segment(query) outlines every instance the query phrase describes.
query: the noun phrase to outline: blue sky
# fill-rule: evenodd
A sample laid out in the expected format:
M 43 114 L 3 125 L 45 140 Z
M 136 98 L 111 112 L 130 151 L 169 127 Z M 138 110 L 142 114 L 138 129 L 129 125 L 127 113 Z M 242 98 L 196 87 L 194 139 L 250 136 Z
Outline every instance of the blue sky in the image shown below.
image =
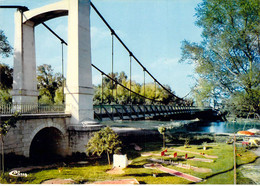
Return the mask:
M 127 46 L 139 60 L 151 73 L 157 80 L 163 84 L 167 84 L 175 91 L 176 95 L 183 97 L 189 92 L 195 81 L 192 77 L 194 73 L 192 65 L 177 63 L 181 56 L 181 41 L 186 40 L 197 42 L 201 41 L 201 29 L 195 26 L 195 8 L 202 0 L 102 0 L 92 0 L 93 3 Z M 91 12 L 91 34 L 92 56 L 92 63 L 107 73 L 111 72 L 111 35 L 109 30 L 93 10 Z M 36 55 L 37 65 L 46 63 L 51 64 L 56 72 L 61 72 L 61 46 L 60 41 L 53 36 L 44 26 L 40 25 L 35 28 L 36 48 Z M 5 33 L 11 45 L 13 46 L 14 38 L 14 16 L 15 9 L 0 9 L 0 27 Z M 125 71 L 129 77 L 129 55 L 123 48 L 115 38 L 114 59 L 114 72 L 118 72 Z M 58 0 L 0 0 L 0 5 L 18 5 L 27 6 L 30 10 L 51 3 L 55 2 Z M 67 42 L 67 17 L 61 17 L 45 22 L 61 37 Z M 143 83 L 143 70 L 133 61 L 132 79 L 140 83 Z M 93 83 L 97 84 L 101 83 L 101 77 L 100 73 L 93 69 Z M 0 61 L 13 66 L 13 59 L 11 57 L 6 59 L 0 58 Z M 152 82 L 152 80 L 146 73 L 146 82 Z M 64 47 L 65 51 L 64 59 L 66 64 L 67 52 L 66 47 Z

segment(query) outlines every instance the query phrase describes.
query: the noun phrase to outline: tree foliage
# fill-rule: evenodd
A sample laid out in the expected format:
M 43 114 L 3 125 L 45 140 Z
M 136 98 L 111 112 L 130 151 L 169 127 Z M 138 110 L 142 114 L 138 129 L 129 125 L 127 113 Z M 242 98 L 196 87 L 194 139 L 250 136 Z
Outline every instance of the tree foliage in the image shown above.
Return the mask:
M 0 102 L 3 103 L 7 104 L 11 102 L 12 100 L 10 93 L 11 89 L 12 89 L 13 77 L 13 69 L 8 66 L 9 65 L 1 64 L 0 62 Z
M 109 127 L 106 127 L 95 133 L 93 137 L 89 140 L 87 145 L 86 146 L 86 152 L 89 153 L 87 154 L 92 153 L 92 155 L 96 154 L 99 156 L 101 156 L 103 152 L 106 152 L 107 154 L 108 162 L 110 165 L 110 159 L 109 154 L 116 153 L 119 151 L 120 151 L 122 143 L 119 139 L 118 135 Z
M 0 102 L 3 103 L 9 103 L 11 102 L 10 89 L 12 89 L 13 77 L 13 69 L 8 66 L 8 65 L 1 63 L 1 60 L 0 63 Z M 7 39 L 7 38 L 4 33 L 3 30 L 0 29 L 0 56 L 5 57 L 9 57 L 12 53 L 12 48 Z
M 163 135 L 163 148 L 165 148 L 165 137 L 166 127 L 162 126 L 161 126 L 159 127 L 158 128 L 158 132 Z
M 8 66 L 9 65 L 3 64 L 0 63 L 0 89 L 10 89 L 12 88 L 13 78 L 13 69 Z
M 60 94 L 61 88 L 64 81 L 64 80 L 61 74 L 59 73 L 54 73 L 52 68 L 51 65 L 44 64 L 37 67 L 37 76 L 39 95 L 39 102 L 43 104 L 51 104 L 56 103 L 55 100 L 59 103 L 60 103 L 63 98 L 63 94 Z M 54 97 L 56 96 L 57 98 Z
M 260 0 L 231 0 L 227 1 L 217 0 L 204 0 L 196 9 L 196 13 L 197 19 L 196 24 L 203 29 L 202 34 L 203 40 L 200 44 L 187 41 L 183 41 L 182 50 L 182 61 L 195 64 L 195 72 L 199 75 L 198 84 L 195 88 L 196 94 L 200 96 L 200 99 L 205 100 L 212 98 L 229 106 L 233 105 L 238 112 L 238 107 L 241 103 L 247 112 L 251 110 L 259 113 L 260 101 L 259 93 L 260 75 L 260 15 Z M 203 98 L 201 93 L 204 93 Z M 237 102 L 238 98 L 241 101 Z
M 9 57 L 12 53 L 12 48 L 7 39 L 7 38 L 4 33 L 3 30 L 0 29 L 0 55 L 3 57 Z
M 103 83 L 99 84 L 99 85 L 94 87 L 95 91 L 94 98 L 94 104 L 109 104 L 113 103 L 122 104 L 131 104 L 129 103 L 136 104 L 154 104 L 158 103 L 152 100 L 155 100 L 163 102 L 165 104 L 169 104 L 169 103 L 174 101 L 174 98 L 167 92 L 163 89 L 157 85 L 153 83 L 140 84 L 132 80 L 131 83 L 131 90 L 139 94 L 148 98 L 150 99 L 146 99 L 134 93 L 131 93 L 126 89 L 120 85 L 112 82 L 113 81 L 106 77 L 103 77 Z M 111 78 L 112 77 L 124 86 L 130 89 L 130 81 L 124 71 L 120 73 L 108 74 Z M 169 89 L 167 90 L 171 90 L 169 86 L 165 86 Z

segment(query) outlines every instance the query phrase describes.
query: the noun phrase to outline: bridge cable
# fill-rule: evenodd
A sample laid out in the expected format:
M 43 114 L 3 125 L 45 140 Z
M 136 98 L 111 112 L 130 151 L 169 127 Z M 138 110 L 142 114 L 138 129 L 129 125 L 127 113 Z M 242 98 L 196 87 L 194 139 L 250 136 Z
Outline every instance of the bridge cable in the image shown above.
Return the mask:
M 155 89 L 155 100 L 156 98 L 156 89 L 157 91 L 156 81 L 154 81 Z
M 132 100 L 131 97 L 132 83 L 132 58 L 130 54 L 130 64 L 129 62 L 130 68 L 130 88 L 129 95 L 130 99 L 129 102 L 130 104 Z
M 144 84 L 143 82 L 144 90 L 144 97 L 145 95 L 145 70 L 143 70 L 144 74 Z
M 62 103 L 64 104 L 64 100 L 65 102 L 64 97 L 64 82 L 65 84 L 64 79 L 64 53 L 63 46 L 64 42 L 61 42 L 62 56 L 62 60 L 61 58 L 62 64 L 62 95 L 63 95 L 62 99 Z
M 53 34 L 63 43 L 67 45 L 69 45 L 58 35 L 49 27 L 43 22 L 41 24 L 44 26 Z
M 178 99 L 182 100 L 184 99 L 180 98 L 172 93 L 172 92 L 167 89 L 150 74 L 150 73 L 139 61 L 132 53 L 122 41 L 110 26 L 106 21 L 104 18 L 96 8 L 92 2 L 90 2 L 91 7 L 92 7 L 99 16 L 110 30 L 112 35 L 115 35 L 116 37 L 119 41 L 129 53 L 143 69 L 143 71 L 148 73 L 162 88 L 172 95 Z M 29 10 L 29 8 L 25 6 L 1 5 L 0 8 L 17 8 L 21 11 L 24 12 Z M 42 25 L 43 25 L 52 33 L 62 42 L 60 43 L 67 45 L 65 46 L 69 45 L 60 37 L 50 28 L 43 22 L 42 21 Z M 145 94 L 145 86 L 144 88 L 144 96 Z M 63 48 L 62 49 L 62 54 L 63 52 Z M 63 45 L 61 46 L 63 47 Z M 148 97 L 147 99 L 149 99 Z M 62 69 L 63 71 L 63 68 Z M 145 80 L 144 81 L 145 83 Z
M 112 78 L 97 67 L 93 64 L 92 65 L 93 67 L 104 75 L 108 78 L 116 83 L 129 91 L 131 90 L 116 80 Z M 155 102 L 164 103 L 161 101 L 157 100 L 146 97 L 144 97 L 144 96 L 139 94 L 139 93 L 132 91 L 131 92 L 145 99 L 147 99 Z
M 101 71 L 101 79 L 102 77 L 101 82 L 101 102 L 103 105 L 103 73 Z
M 126 87 L 120 83 L 116 80 L 112 78 L 105 73 L 93 64 L 91 64 L 93 68 L 94 67 L 97 70 L 102 74 L 102 76 L 104 75 L 109 78 L 109 79 L 113 81 L 117 84 L 121 86 L 129 91 L 130 91 L 135 94 L 145 99 L 151 100 L 151 101 L 163 103 L 162 101 L 157 100 L 146 97 L 135 92 Z M 60 37 L 50 28 L 44 23 L 42 23 L 50 32 L 51 30 L 51 34 L 52 33 L 63 43 L 67 46 L 68 46 L 67 42 L 66 42 Z M 103 95 L 103 91 L 102 89 L 102 93 Z M 130 57 L 132 56 L 133 58 L 132 54 Z M 146 72 L 148 71 L 146 70 L 145 70 Z M 102 99 L 103 101 L 103 96 Z M 103 78 L 102 79 L 103 81 Z
M 111 50 L 111 54 L 112 52 L 111 57 L 111 61 L 112 65 L 111 63 L 112 72 L 111 77 L 114 78 L 114 74 L 113 70 L 114 66 L 114 37 L 113 33 L 111 33 L 112 39 L 111 43 L 112 41 L 111 45 L 112 43 Z M 114 85 L 113 87 L 114 83 L 115 82 L 111 81 L 112 93 L 112 99 L 113 97 L 114 93 L 113 95 L 114 89 L 113 91 L 114 87 Z
M 133 54 L 124 43 L 111 27 L 107 22 L 105 19 L 97 9 L 91 1 L 90 4 L 92 8 L 93 8 L 98 15 L 109 29 L 114 36 L 115 34 L 115 36 L 118 40 L 128 52 L 135 60 L 143 69 L 144 70 L 149 74 L 151 78 L 155 81 L 165 90 L 174 97 L 178 99 L 179 100 L 183 100 L 183 99 L 179 97 L 174 94 L 160 83 L 148 70 L 144 67 L 141 63 Z

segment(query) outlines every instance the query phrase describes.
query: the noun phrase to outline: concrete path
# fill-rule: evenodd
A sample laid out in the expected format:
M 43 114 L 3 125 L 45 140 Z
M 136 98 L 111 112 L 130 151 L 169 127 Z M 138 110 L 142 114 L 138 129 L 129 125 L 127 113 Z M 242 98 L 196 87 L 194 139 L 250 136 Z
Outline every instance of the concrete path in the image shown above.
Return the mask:
M 157 169 L 170 174 L 175 176 L 183 178 L 193 182 L 201 182 L 202 180 L 203 179 L 187 174 L 171 169 L 165 167 L 159 164 L 147 164 L 143 166 L 146 168 L 155 169 Z
M 116 180 L 101 181 L 98 181 L 90 184 L 139 184 L 139 182 L 134 178 L 130 179 Z

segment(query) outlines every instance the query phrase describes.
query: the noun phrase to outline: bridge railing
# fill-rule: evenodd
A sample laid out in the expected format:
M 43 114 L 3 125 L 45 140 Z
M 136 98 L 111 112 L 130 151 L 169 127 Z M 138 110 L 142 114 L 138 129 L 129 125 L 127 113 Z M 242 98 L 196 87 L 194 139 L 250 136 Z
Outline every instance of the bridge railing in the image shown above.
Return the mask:
M 179 106 L 159 105 L 105 105 L 99 104 L 101 105 L 95 105 L 93 106 L 94 112 L 94 114 L 97 119 L 101 121 L 105 118 L 107 118 L 111 120 L 120 119 L 128 119 L 143 118 L 157 116 L 164 115 L 183 114 L 188 113 L 190 114 L 199 111 L 200 111 L 204 108 L 185 106 Z
M 49 113 L 64 113 L 65 111 L 65 105 L 52 105 L 34 104 L 16 104 L 10 103 L 12 104 L 0 104 L 0 114 L 12 114 L 18 111 L 19 113 L 24 114 L 32 114 Z

